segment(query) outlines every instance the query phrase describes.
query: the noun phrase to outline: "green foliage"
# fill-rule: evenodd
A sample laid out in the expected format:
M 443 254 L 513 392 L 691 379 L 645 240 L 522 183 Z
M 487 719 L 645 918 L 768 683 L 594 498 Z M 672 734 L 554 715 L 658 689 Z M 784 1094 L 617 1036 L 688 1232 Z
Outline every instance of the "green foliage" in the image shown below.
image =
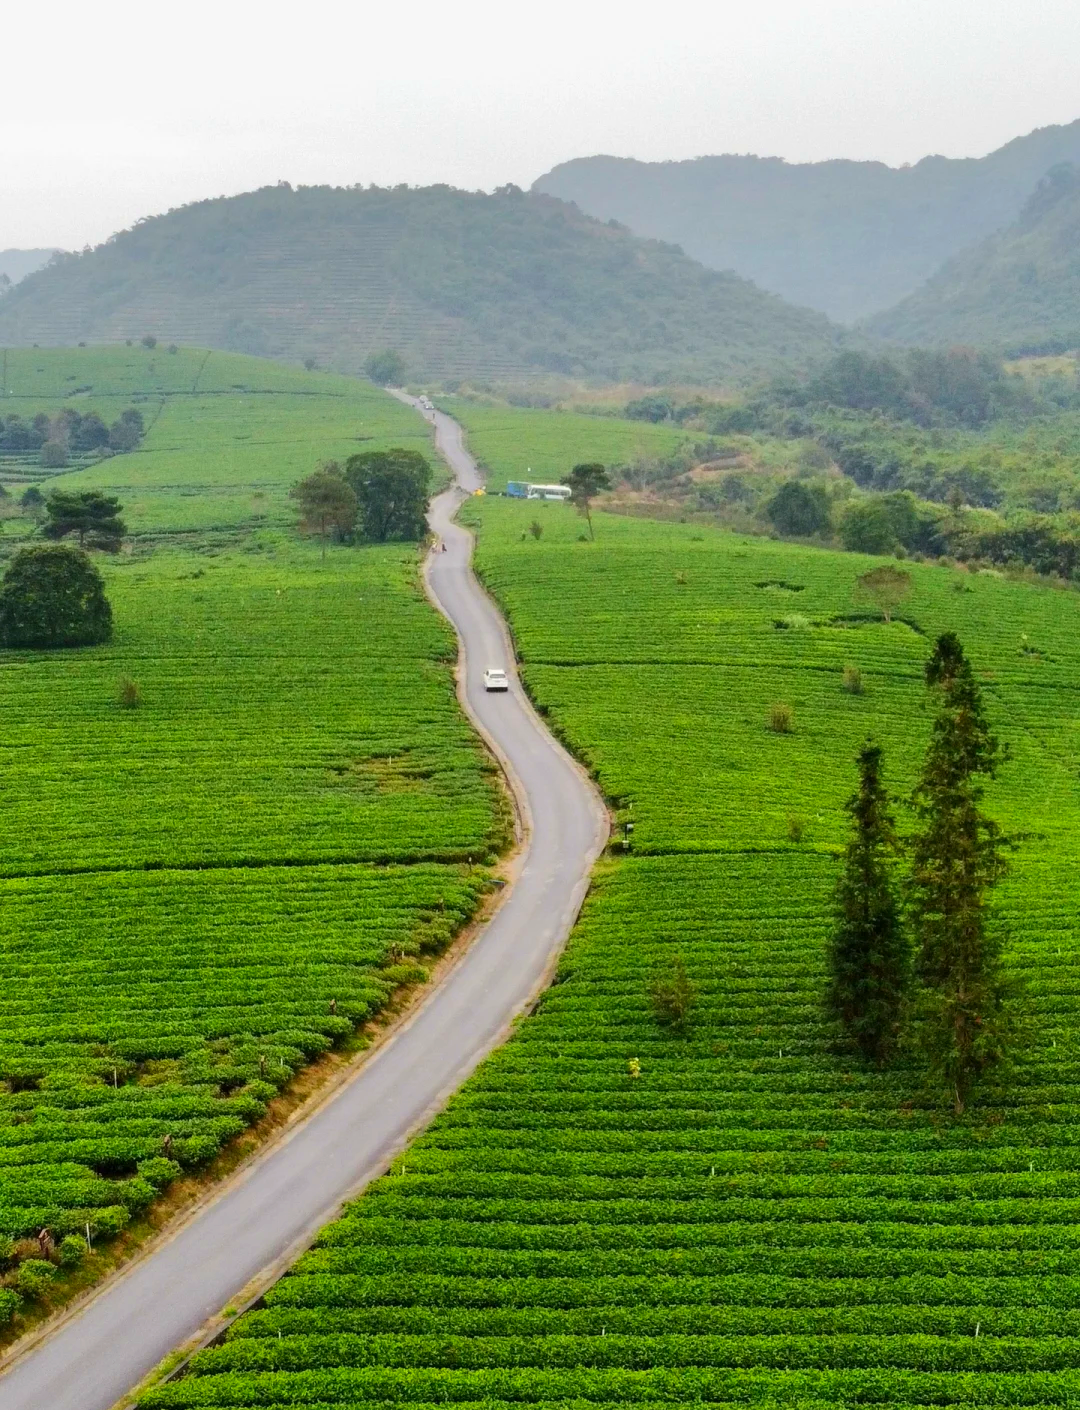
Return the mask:
M 20 1263 L 15 1282 L 17 1292 L 29 1297 L 40 1297 L 48 1291 L 56 1274 L 56 1267 L 49 1261 L 42 1259 L 28 1259 Z
M 768 517 L 778 532 L 794 537 L 810 537 L 826 529 L 831 521 L 828 499 L 823 486 L 799 480 L 789 480 L 784 482 L 767 506 Z
M 893 612 L 911 595 L 914 586 L 912 574 L 891 564 L 884 564 L 857 577 L 855 583 L 856 597 L 872 602 L 881 611 L 885 622 L 890 623 Z
M 46 520 L 40 532 L 46 537 L 58 541 L 71 534 L 76 534 L 81 549 L 86 546 L 116 551 L 127 531 L 125 523 L 119 516 L 122 506 L 118 499 L 107 496 L 96 490 L 50 490 L 45 502 Z
M 431 479 L 431 467 L 425 456 L 417 451 L 397 447 L 386 451 L 369 451 L 350 456 L 345 464 L 345 478 L 354 493 L 358 504 L 360 525 L 364 536 L 378 543 L 392 539 L 420 540 L 426 532 L 426 511 Z
M 0 643 L 9 648 L 54 648 L 95 645 L 108 641 L 112 634 L 112 613 L 100 574 L 85 554 L 71 545 L 34 545 L 20 550 L 6 569 L 0 588 Z
M 370 380 L 381 386 L 401 386 L 406 378 L 407 366 L 404 358 L 397 351 L 387 349 L 372 354 L 365 360 L 363 370 Z
M 902 925 L 891 874 L 890 857 L 899 847 L 881 771 L 882 748 L 867 743 L 858 755 L 859 789 L 846 803 L 853 825 L 836 894 L 835 922 L 830 951 L 829 1007 L 848 1039 L 866 1059 L 880 1063 L 890 1058 L 898 1042 L 911 973 L 911 947 Z
M 638 420 L 656 423 L 673 419 L 675 410 L 675 402 L 670 395 L 654 394 L 629 401 L 625 408 L 625 416 L 632 420 Z
M 1001 938 L 988 911 L 987 894 L 1005 872 L 1001 828 L 980 809 L 984 789 L 978 780 L 995 775 L 1001 750 L 986 718 L 979 688 L 955 632 L 939 635 L 926 667 L 926 683 L 935 694 L 937 709 L 929 749 L 913 798 L 920 826 L 912 848 L 912 920 L 919 939 L 918 974 L 926 992 L 922 997 L 921 1042 L 932 1068 L 960 1115 L 979 1079 L 1006 1055 L 1008 1034 L 1000 956 Z
M 40 454 L 40 462 L 42 467 L 46 469 L 55 469 L 65 467 L 68 462 L 68 453 L 66 445 L 62 441 L 54 440 L 44 442 Z
M 611 488 L 610 476 L 603 464 L 594 462 L 576 464 L 569 474 L 560 482 L 570 488 L 570 501 L 587 520 L 590 540 L 594 538 L 594 534 L 591 510 L 592 502 L 598 494 Z
M 302 529 L 306 532 L 316 534 L 325 542 L 332 534 L 340 539 L 351 533 L 355 525 L 359 507 L 356 493 L 343 477 L 336 462 L 325 466 L 298 483 L 290 492 L 290 497 L 297 501 L 300 509 Z
M 649 987 L 649 994 L 657 1022 L 677 1033 L 685 1034 L 690 1026 L 697 1001 L 697 990 L 690 979 L 682 956 L 677 954 L 667 967 L 655 976 Z
M 62 342 L 76 316 L 90 343 L 110 337 L 117 321 L 181 319 L 193 343 L 239 353 L 278 356 L 296 363 L 306 356 L 348 372 L 360 373 L 374 350 L 393 349 L 417 380 L 471 377 L 516 381 L 554 375 L 647 381 L 731 381 L 782 367 L 800 368 L 835 349 L 838 332 L 822 315 L 789 305 L 735 275 L 706 269 L 671 245 L 640 239 L 589 218 L 573 207 L 540 195 L 470 193 L 441 186 L 418 189 L 335 189 L 323 186 L 294 190 L 278 187 L 197 203 L 142 222 L 89 252 L 64 256 L 0 301 L 0 343 L 9 347 Z M 186 351 L 159 360 L 156 374 L 184 363 Z
M 117 702 L 122 709 L 135 709 L 140 707 L 142 703 L 142 697 L 137 683 L 129 677 L 123 677 L 120 682 L 117 691 Z

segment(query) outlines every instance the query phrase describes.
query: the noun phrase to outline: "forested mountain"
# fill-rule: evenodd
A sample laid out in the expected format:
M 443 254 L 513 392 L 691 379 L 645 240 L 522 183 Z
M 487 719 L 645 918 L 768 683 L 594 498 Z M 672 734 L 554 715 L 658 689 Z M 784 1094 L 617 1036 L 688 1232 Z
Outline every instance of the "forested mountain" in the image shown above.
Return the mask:
M 200 202 L 139 223 L 92 251 L 62 257 L 23 282 L 0 302 L 0 345 L 106 342 L 143 337 L 295 359 L 314 358 L 320 366 L 358 372 L 371 352 L 391 348 L 404 356 L 409 376 L 515 378 L 550 372 L 646 381 L 729 380 L 785 366 L 796 367 L 836 346 L 837 331 L 822 315 L 792 306 L 737 276 L 708 270 L 674 248 L 595 221 L 564 202 L 508 187 L 491 196 L 441 186 L 419 189 L 292 188 L 282 185 L 236 197 Z
M 43 267 L 56 251 L 49 249 L 9 249 L 0 251 L 0 285 L 5 277 L 14 285 L 31 273 Z
M 997 347 L 1005 351 L 1059 351 L 1080 346 L 1080 168 L 1062 164 L 1041 182 L 1014 225 L 954 257 L 914 295 L 868 321 L 868 330 L 889 340 L 911 344 L 967 344 Z
M 931 155 L 911 167 L 891 168 L 879 162 L 832 161 L 792 165 L 780 159 L 732 155 L 708 156 L 689 161 L 649 163 L 600 155 L 561 164 L 534 183 L 534 188 L 572 202 L 600 220 L 616 219 L 640 235 L 676 242 L 690 255 L 715 269 L 731 269 L 796 303 L 822 310 L 840 321 L 852 321 L 895 304 L 931 276 L 947 258 L 1013 221 L 1041 178 L 1060 161 L 1080 161 L 1080 123 L 1035 130 L 981 159 L 950 159 Z

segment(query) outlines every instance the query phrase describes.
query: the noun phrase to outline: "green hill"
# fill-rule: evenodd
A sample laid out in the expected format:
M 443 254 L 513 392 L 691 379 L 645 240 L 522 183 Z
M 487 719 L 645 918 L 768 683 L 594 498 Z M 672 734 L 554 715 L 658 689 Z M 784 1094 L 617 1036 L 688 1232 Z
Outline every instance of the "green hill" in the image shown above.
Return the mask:
M 888 307 L 913 291 L 950 256 L 1013 221 L 1038 181 L 1058 162 L 1080 160 L 1080 121 L 1036 130 L 977 160 L 929 156 L 911 167 L 891 168 L 880 162 L 833 161 L 792 165 L 780 159 L 733 155 L 707 156 L 690 161 L 649 163 L 601 155 L 567 162 L 538 179 L 533 188 L 572 202 L 599 219 L 615 218 L 637 233 L 679 243 L 691 256 L 716 269 L 732 269 L 796 303 L 822 310 L 837 320 L 852 321 Z
M 1011 350 L 1060 350 L 1080 345 L 1080 169 L 1063 163 L 1045 177 L 1013 225 L 950 260 L 930 281 L 901 303 L 869 320 L 867 329 L 892 341 L 919 344 L 960 343 L 999 347 Z
M 509 188 L 490 196 L 440 186 L 414 190 L 291 188 L 285 185 L 188 206 L 138 224 L 94 250 L 65 257 L 27 279 L 0 303 L 0 342 L 10 345 L 112 342 L 155 334 L 159 340 L 293 359 L 315 358 L 320 366 L 357 372 L 371 352 L 389 347 L 403 353 L 411 378 L 517 378 L 550 373 L 652 382 L 729 379 L 804 362 L 834 346 L 836 333 L 825 318 L 764 293 L 740 277 L 707 270 L 675 249 L 602 224 L 559 201 Z

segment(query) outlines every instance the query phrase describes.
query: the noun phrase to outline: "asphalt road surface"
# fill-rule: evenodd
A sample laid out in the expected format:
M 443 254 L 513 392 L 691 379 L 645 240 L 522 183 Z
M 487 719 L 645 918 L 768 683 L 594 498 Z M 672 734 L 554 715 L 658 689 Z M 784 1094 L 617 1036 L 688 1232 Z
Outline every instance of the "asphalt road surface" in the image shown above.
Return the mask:
M 402 1027 L 327 1101 L 268 1150 L 167 1239 L 111 1282 L 48 1337 L 0 1371 L 0 1410 L 108 1410 L 172 1350 L 189 1338 L 254 1278 L 303 1247 L 349 1198 L 386 1169 L 408 1138 L 440 1108 L 539 991 L 577 916 L 593 863 L 607 836 L 607 818 L 599 797 L 535 714 L 519 686 L 504 624 L 470 570 L 471 538 L 451 517 L 465 496 L 482 482 L 453 419 L 428 411 L 441 448 L 459 483 L 433 501 L 429 519 L 441 545 L 428 558 L 429 589 L 461 637 L 467 709 L 510 771 L 529 832 L 518 875 L 500 907 L 463 957 Z M 482 678 L 487 666 L 503 666 L 512 678 L 508 694 L 486 694 Z

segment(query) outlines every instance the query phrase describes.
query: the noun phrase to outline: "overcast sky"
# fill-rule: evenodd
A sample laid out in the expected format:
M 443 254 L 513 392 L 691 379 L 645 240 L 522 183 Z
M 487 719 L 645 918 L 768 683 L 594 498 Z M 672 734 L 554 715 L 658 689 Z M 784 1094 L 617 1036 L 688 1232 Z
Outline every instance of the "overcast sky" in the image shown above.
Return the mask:
M 173 6 L 110 0 L 34 4 L 11 0 L 4 8 L 0 136 L 0 248 L 96 243 L 139 218 L 185 202 L 271 183 L 450 183 L 474 190 L 512 181 L 524 186 L 563 159 L 603 152 L 654 160 L 723 152 L 751 152 L 803 162 L 841 156 L 899 164 L 932 153 L 976 157 L 1033 128 L 1080 118 L 1080 3 L 1076 0 L 714 0 L 615 1 L 423 0 L 405 4 L 194 0 Z

